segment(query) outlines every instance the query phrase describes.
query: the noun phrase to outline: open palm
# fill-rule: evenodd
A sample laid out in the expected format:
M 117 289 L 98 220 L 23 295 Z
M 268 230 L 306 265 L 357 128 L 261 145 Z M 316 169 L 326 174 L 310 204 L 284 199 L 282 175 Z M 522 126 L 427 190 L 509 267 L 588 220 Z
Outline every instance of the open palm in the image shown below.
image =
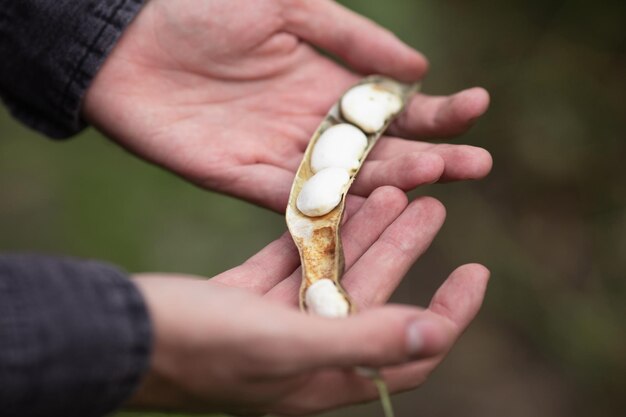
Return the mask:
M 437 292 L 426 310 L 408 306 L 383 306 L 413 263 L 429 246 L 444 221 L 445 209 L 433 198 L 423 197 L 409 203 L 404 193 L 392 187 L 383 187 L 374 191 L 367 200 L 356 196 L 350 197 L 342 234 L 346 256 L 346 273 L 342 282 L 361 311 L 348 319 L 335 320 L 302 314 L 297 310 L 300 273 L 295 245 L 287 235 L 273 242 L 243 264 L 208 281 L 179 279 L 168 275 L 146 275 L 138 279 L 151 310 L 157 337 L 152 369 L 132 403 L 138 407 L 203 412 L 219 411 L 245 415 L 267 413 L 282 415 L 306 415 L 346 405 L 376 399 L 377 393 L 371 381 L 354 370 L 355 366 L 380 367 L 392 393 L 420 386 L 442 360 L 474 317 L 482 303 L 489 273 L 483 266 L 472 264 L 456 269 Z M 418 340 L 407 330 L 414 323 L 420 323 Z
M 381 73 L 406 81 L 420 80 L 426 70 L 426 60 L 385 30 L 329 0 L 183 0 L 179 1 L 151 0 L 145 7 L 114 49 L 88 91 L 84 106 L 85 117 L 122 145 L 144 158 L 168 169 L 203 187 L 239 197 L 277 211 L 284 211 L 293 176 L 310 137 L 323 116 L 344 91 L 365 73 Z M 378 143 L 350 192 L 365 196 L 378 186 L 392 185 L 407 190 L 424 183 L 483 177 L 491 167 L 490 155 L 480 148 L 415 141 L 388 136 Z M 487 108 L 489 98 L 484 90 L 475 88 L 447 97 L 416 96 L 391 131 L 409 139 L 448 136 L 464 132 Z M 359 73 L 347 69 L 316 51 L 313 45 L 336 55 Z

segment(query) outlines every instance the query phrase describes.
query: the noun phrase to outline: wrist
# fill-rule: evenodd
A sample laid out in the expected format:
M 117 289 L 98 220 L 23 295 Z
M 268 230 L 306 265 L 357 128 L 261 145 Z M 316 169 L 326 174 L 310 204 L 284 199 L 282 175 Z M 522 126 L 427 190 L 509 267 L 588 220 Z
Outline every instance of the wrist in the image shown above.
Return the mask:
M 144 299 L 152 322 L 153 334 L 153 347 L 147 371 L 143 376 L 138 387 L 130 399 L 126 402 L 125 407 L 131 409 L 169 411 L 178 411 L 182 410 L 207 412 L 206 404 L 199 401 L 188 388 L 186 380 L 193 377 L 190 372 L 185 371 L 188 367 L 185 350 L 188 342 L 185 329 L 190 320 L 186 319 L 186 312 L 179 307 L 185 303 L 185 284 L 205 284 L 194 277 L 188 276 L 165 276 L 142 274 L 131 277 Z

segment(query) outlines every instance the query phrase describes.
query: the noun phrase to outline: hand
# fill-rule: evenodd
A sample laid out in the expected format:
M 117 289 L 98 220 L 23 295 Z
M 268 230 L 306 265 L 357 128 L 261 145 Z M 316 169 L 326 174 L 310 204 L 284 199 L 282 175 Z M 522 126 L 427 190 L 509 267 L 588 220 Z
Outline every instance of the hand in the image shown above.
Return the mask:
M 419 386 L 440 362 L 476 314 L 482 302 L 489 273 L 481 265 L 467 265 L 454 271 L 437 292 L 427 310 L 405 306 L 380 307 L 388 298 L 413 262 L 427 249 L 446 217 L 442 204 L 431 198 L 420 198 L 407 205 L 406 195 L 390 186 L 374 191 L 365 203 L 360 197 L 352 197 L 346 214 L 350 215 L 342 230 L 346 259 L 346 271 L 343 283 L 361 312 L 347 319 L 325 319 L 300 313 L 296 308 L 300 278 L 296 248 L 286 234 L 241 265 L 208 281 L 153 275 L 138 276 L 136 280 L 147 301 L 155 327 L 156 341 L 149 373 L 129 405 L 140 408 L 200 412 L 225 412 L 239 414 L 259 414 L 302 415 L 376 399 L 377 393 L 372 382 L 355 371 L 354 366 L 382 367 L 384 377 L 393 393 Z
M 346 89 L 366 73 L 381 73 L 406 81 L 419 80 L 424 74 L 428 63 L 421 55 L 375 24 L 329 0 L 165 0 L 150 0 L 128 28 L 106 61 L 87 93 L 83 111 L 87 119 L 132 152 L 168 169 L 201 186 L 248 200 L 281 212 L 285 209 L 292 180 L 310 136 L 330 107 Z M 405 190 L 427 183 L 484 177 L 491 168 L 491 158 L 485 150 L 475 147 L 411 141 L 389 136 L 377 144 L 350 192 L 364 197 L 381 185 L 393 185 Z M 406 138 L 444 137 L 462 133 L 487 109 L 489 98 L 484 89 L 474 88 L 448 97 L 416 96 L 390 132 Z M 357 72 L 350 71 L 318 53 L 313 45 L 336 55 Z

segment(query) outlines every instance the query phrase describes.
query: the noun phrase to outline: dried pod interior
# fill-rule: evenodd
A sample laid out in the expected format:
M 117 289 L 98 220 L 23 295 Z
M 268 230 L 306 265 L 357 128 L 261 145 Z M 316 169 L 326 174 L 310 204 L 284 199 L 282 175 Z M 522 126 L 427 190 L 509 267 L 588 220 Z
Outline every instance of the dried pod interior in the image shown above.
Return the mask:
M 300 253 L 303 277 L 300 296 L 300 307 L 307 312 L 313 306 L 311 313 L 323 314 L 324 309 L 317 311 L 320 304 L 316 298 L 317 291 L 307 297 L 308 288 L 320 280 L 330 280 L 334 284 L 336 293 L 342 296 L 344 303 L 337 297 L 321 292 L 319 296 L 328 302 L 336 301 L 339 312 L 346 303 L 350 312 L 354 310 L 352 303 L 340 284 L 340 279 L 343 272 L 343 253 L 339 232 L 347 191 L 371 149 L 392 120 L 402 109 L 409 96 L 417 90 L 417 85 L 406 85 L 379 75 L 366 78 L 348 90 L 331 109 L 311 138 L 293 184 L 286 213 L 287 225 Z M 326 286 L 329 293 L 333 288 Z
M 346 317 L 355 311 L 355 306 L 339 283 L 344 269 L 344 256 L 339 231 L 347 192 L 369 152 L 391 122 L 402 110 L 410 95 L 418 90 L 418 85 L 408 85 L 380 76 L 372 76 L 364 79 L 345 93 L 337 104 L 333 106 L 311 138 L 293 183 L 286 212 L 287 225 L 300 254 L 302 269 L 302 283 L 300 293 L 300 308 L 309 313 L 332 318 Z M 376 370 L 367 370 L 379 392 L 386 417 L 393 417 L 393 411 L 385 383 Z

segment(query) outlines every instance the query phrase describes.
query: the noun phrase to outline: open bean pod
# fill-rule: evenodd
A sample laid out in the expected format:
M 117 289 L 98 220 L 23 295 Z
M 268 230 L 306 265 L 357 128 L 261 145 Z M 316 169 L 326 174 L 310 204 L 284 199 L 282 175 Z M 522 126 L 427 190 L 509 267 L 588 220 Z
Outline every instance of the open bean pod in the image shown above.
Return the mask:
M 311 138 L 293 183 L 286 212 L 287 225 L 300 254 L 302 269 L 302 283 L 300 293 L 300 307 L 304 311 L 329 317 L 343 317 L 356 311 L 354 304 L 339 282 L 344 271 L 344 258 L 339 229 L 344 209 L 346 195 L 362 164 L 377 141 L 393 120 L 403 109 L 409 97 L 418 90 L 419 84 L 407 85 L 382 76 L 374 75 L 365 78 L 348 90 L 330 110 Z
M 307 148 L 293 183 L 286 212 L 287 225 L 300 254 L 302 269 L 302 282 L 300 292 L 300 308 L 307 313 L 336 318 L 348 316 L 356 311 L 356 307 L 340 283 L 344 268 L 344 256 L 339 230 L 345 206 L 346 195 L 368 154 L 392 121 L 402 111 L 411 95 L 419 90 L 419 84 L 407 85 L 385 77 L 376 75 L 365 78 L 348 90 L 330 110 L 312 137 Z M 393 410 L 386 385 L 377 369 L 357 368 L 359 373 L 372 379 L 378 390 L 386 417 L 393 417 Z

